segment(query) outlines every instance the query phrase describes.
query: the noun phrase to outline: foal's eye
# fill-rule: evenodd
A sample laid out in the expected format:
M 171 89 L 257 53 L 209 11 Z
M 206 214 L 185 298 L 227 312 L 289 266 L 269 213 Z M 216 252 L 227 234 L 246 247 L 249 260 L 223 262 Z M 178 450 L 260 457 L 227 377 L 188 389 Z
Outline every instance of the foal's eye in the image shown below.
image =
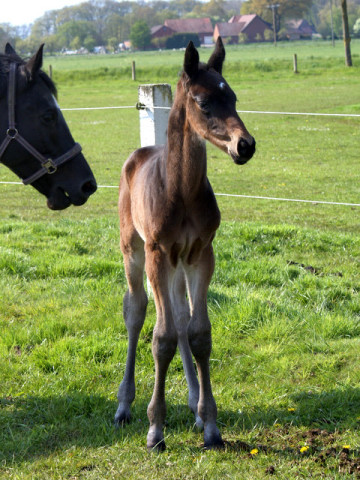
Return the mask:
M 210 113 L 210 106 L 208 102 L 206 101 L 200 101 L 198 104 L 201 110 L 205 115 L 209 115 Z

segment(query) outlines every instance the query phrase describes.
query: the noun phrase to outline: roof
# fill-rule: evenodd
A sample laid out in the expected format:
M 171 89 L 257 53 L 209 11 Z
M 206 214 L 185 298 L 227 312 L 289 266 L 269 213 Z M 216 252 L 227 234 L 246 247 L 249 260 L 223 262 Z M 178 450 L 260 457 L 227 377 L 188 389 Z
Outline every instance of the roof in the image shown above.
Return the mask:
M 244 23 L 227 23 L 221 22 L 216 24 L 217 29 L 218 33 L 221 37 L 227 37 L 236 36 L 240 34 L 241 33 L 244 26 Z
M 206 33 L 213 34 L 213 27 L 210 18 L 190 18 L 186 19 L 169 19 L 165 20 L 164 25 L 179 33 L 187 33 L 185 32 L 194 33 Z
M 299 20 L 293 19 L 287 21 L 286 24 L 287 29 L 292 32 L 297 32 L 301 34 L 310 34 L 315 33 L 315 30 L 309 23 L 306 19 L 301 19 Z
M 244 24 L 242 28 L 246 28 L 257 16 L 256 14 L 248 14 L 246 15 L 236 15 L 230 18 L 229 23 L 240 23 Z
M 151 28 L 151 34 L 154 35 L 160 31 L 162 30 L 167 31 L 170 33 L 172 29 L 168 27 L 165 25 L 157 25 L 152 27 Z

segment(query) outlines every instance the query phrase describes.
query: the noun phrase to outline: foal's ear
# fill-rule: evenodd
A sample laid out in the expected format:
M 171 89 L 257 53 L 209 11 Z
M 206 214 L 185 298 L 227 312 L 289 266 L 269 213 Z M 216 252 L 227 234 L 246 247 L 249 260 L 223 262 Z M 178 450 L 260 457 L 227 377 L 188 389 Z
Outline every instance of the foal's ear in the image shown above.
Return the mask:
M 198 71 L 199 61 L 199 54 L 192 41 L 190 41 L 187 47 L 185 52 L 184 63 L 184 70 L 186 74 L 191 78 L 189 79 L 193 78 Z
M 36 54 L 35 53 L 26 64 L 25 67 L 26 70 L 30 75 L 31 79 L 35 73 L 40 70 L 42 66 L 43 56 L 43 50 L 44 44 L 42 44 L 38 50 Z
M 221 38 L 220 35 L 217 39 L 214 52 L 212 54 L 208 62 L 208 68 L 212 68 L 220 74 L 222 74 L 222 66 L 225 59 L 225 49 Z

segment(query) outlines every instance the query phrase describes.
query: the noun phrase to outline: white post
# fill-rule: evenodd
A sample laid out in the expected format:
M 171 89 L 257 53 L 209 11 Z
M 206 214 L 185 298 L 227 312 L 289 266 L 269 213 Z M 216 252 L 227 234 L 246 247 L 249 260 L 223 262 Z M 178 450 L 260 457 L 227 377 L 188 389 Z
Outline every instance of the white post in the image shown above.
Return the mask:
M 171 86 L 168 84 L 148 84 L 148 85 L 139 85 L 138 95 L 140 107 L 140 131 L 141 147 L 153 145 L 161 145 L 166 143 L 167 128 L 169 112 L 172 102 Z

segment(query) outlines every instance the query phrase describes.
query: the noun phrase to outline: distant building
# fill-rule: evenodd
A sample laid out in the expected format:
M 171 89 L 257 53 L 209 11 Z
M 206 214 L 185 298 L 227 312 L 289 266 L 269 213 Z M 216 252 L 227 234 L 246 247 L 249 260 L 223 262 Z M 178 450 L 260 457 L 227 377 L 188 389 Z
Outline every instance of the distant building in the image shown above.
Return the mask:
M 230 18 L 229 22 L 225 23 L 216 23 L 214 30 L 214 40 L 216 41 L 219 35 L 224 39 L 228 39 L 229 43 L 238 43 L 240 34 L 246 34 L 248 42 L 253 42 L 261 40 L 265 40 L 264 33 L 267 30 L 273 31 L 270 24 L 266 22 L 257 15 L 255 14 L 251 14 L 247 15 L 237 15 Z
M 153 39 L 156 38 L 161 38 L 168 37 L 177 32 L 165 25 L 158 25 L 151 28 L 151 36 Z
M 305 19 L 299 20 L 290 20 L 285 23 L 286 35 L 289 40 L 310 39 L 312 38 L 312 35 L 317 33 L 314 27 Z
M 169 19 L 165 20 L 164 25 L 170 29 L 175 33 L 193 33 L 197 34 L 202 44 L 213 44 L 213 36 L 214 30 L 210 18 L 188 18 L 186 19 Z

